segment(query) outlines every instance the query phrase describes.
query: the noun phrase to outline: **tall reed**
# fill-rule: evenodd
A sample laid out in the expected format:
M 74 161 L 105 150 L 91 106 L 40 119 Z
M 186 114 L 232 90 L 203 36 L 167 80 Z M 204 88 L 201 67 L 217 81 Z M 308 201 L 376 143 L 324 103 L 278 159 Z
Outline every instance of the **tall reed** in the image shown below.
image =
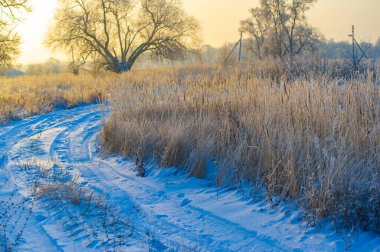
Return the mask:
M 117 89 L 111 95 L 111 113 L 104 125 L 101 138 L 105 150 L 135 157 L 141 160 L 154 160 L 165 166 L 177 166 L 195 176 L 213 175 L 218 185 L 237 183 L 245 178 L 256 185 L 265 187 L 268 195 L 279 195 L 297 200 L 311 216 L 318 218 L 332 216 L 339 226 L 359 227 L 380 232 L 380 104 L 378 87 L 369 81 L 336 81 L 323 76 L 309 80 L 299 79 L 291 82 L 281 81 L 275 82 L 249 67 L 225 69 L 205 68 L 134 72 L 125 75 L 118 80 Z

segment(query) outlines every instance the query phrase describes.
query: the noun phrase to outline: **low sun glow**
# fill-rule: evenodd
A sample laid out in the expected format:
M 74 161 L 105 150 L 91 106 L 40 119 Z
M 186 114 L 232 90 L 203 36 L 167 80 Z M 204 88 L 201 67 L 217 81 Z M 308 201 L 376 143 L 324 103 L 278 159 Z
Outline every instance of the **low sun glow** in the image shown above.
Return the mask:
M 380 28 L 376 13 L 380 8 L 380 1 L 374 0 L 365 0 L 366 4 L 355 0 L 319 0 L 313 9 L 308 12 L 310 23 L 317 27 L 328 39 L 340 40 L 347 41 L 347 34 L 350 30 L 351 25 L 355 24 L 360 30 L 359 36 L 364 40 L 375 42 Z M 241 21 L 249 16 L 248 9 L 258 5 L 259 0 L 239 0 L 232 3 L 231 0 L 184 0 L 184 5 L 187 11 L 201 22 L 202 28 L 203 43 L 215 46 L 221 46 L 228 42 L 233 42 L 239 39 L 238 29 Z M 54 12 L 58 5 L 58 0 L 31 0 L 33 11 L 24 20 L 17 29 L 22 36 L 23 42 L 21 49 L 21 54 L 18 60 L 19 63 L 41 62 L 46 60 L 51 57 L 63 57 L 60 53 L 52 51 L 44 46 L 44 38 L 48 27 L 54 16 Z M 355 15 L 359 13 L 364 15 Z
M 25 16 L 22 23 L 17 27 L 17 30 L 21 36 L 23 42 L 20 49 L 21 54 L 17 62 L 24 64 L 35 62 L 40 62 L 44 61 L 50 57 L 56 57 L 56 55 L 44 45 L 44 38 L 48 30 L 49 24 L 54 17 L 54 13 L 58 5 L 58 0 L 32 0 L 31 3 L 32 8 L 32 12 Z

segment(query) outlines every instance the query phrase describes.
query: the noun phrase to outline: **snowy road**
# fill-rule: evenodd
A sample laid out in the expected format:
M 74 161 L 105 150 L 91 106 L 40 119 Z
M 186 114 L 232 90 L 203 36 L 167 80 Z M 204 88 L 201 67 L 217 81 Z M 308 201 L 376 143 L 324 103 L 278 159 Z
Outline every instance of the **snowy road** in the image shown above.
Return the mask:
M 380 251 L 380 238 L 370 233 L 355 234 L 351 241 L 347 239 L 347 234 L 337 234 L 328 224 L 324 229 L 307 228 L 302 224 L 300 211 L 285 204 L 273 209 L 267 201 L 245 196 L 243 191 L 232 188 L 216 189 L 211 181 L 189 178 L 184 174 L 173 169 L 147 169 L 147 177 L 143 178 L 137 176 L 132 162 L 122 157 L 103 157 L 99 151 L 99 134 L 101 127 L 102 113 L 98 106 L 92 105 L 64 111 L 59 111 L 13 123 L 6 127 L 0 127 L 0 199 L 6 206 L 23 205 L 7 220 L 0 219 L 0 224 L 7 222 L 12 236 L 23 230 L 21 239 L 17 240 L 17 250 L 28 251 L 102 251 L 106 250 L 127 251 L 318 251 L 342 251 L 349 243 L 351 251 Z M 86 206 L 66 204 L 46 197 L 34 197 L 31 187 L 37 177 L 45 173 L 54 174 L 59 172 L 70 174 L 70 178 L 75 178 L 79 185 L 95 194 L 104 196 L 104 201 L 118 223 L 115 229 L 101 224 L 103 220 L 99 214 L 86 214 Z M 124 240 L 116 245 L 104 237 L 116 237 Z

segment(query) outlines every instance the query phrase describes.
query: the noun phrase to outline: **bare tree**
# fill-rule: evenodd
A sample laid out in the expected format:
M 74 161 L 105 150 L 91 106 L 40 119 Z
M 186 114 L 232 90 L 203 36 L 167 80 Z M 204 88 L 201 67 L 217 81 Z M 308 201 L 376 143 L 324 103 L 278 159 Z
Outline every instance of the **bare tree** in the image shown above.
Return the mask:
M 47 39 L 48 45 L 54 48 L 62 48 L 68 53 L 74 50 L 77 58 L 86 59 L 96 52 L 101 57 L 104 69 L 119 73 L 130 70 L 140 56 L 146 52 L 155 57 L 161 57 L 175 60 L 182 57 L 198 38 L 199 25 L 197 21 L 186 14 L 180 0 L 140 0 L 136 2 L 128 0 L 61 0 L 61 5 L 56 14 L 55 22 Z
M 308 24 L 305 14 L 317 0 L 261 0 L 260 6 L 251 10 L 251 17 L 241 23 L 241 29 L 249 34 L 252 42 L 256 45 L 253 48 L 256 55 L 260 58 L 263 54 L 282 58 L 288 56 L 292 57 L 306 51 L 315 50 L 315 41 L 319 40 L 320 36 L 316 30 Z
M 21 12 L 30 10 L 27 4 L 29 2 L 26 0 L 0 0 L 0 66 L 9 66 L 12 62 L 18 55 L 18 47 L 21 41 L 18 35 L 13 31 L 14 25 L 19 19 L 18 14 Z
M 253 46 L 250 48 L 255 55 L 260 59 L 262 58 L 263 54 L 262 49 L 268 33 L 269 27 L 269 22 L 266 21 L 265 18 L 264 12 L 262 8 L 253 8 L 250 10 L 251 16 L 252 17 L 241 22 L 241 30 L 248 33 L 250 36 L 249 42 Z

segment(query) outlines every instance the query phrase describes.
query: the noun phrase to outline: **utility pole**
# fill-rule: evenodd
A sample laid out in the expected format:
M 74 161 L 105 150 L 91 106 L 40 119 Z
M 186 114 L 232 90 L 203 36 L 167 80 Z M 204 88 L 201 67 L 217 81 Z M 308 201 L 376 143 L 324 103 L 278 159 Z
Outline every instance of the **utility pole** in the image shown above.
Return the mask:
M 352 35 L 351 33 L 352 41 L 352 50 L 353 64 L 353 68 L 355 72 L 356 70 L 356 63 L 355 48 L 355 27 L 356 26 L 352 25 Z
M 233 48 L 225 58 L 224 61 L 225 66 L 227 63 L 228 58 L 230 57 L 237 47 L 239 45 L 240 45 L 239 50 L 239 62 L 241 62 L 242 56 L 242 44 L 243 32 L 242 33 L 241 31 L 240 38 L 234 46 Z
M 242 58 L 242 48 L 243 36 L 243 32 L 242 30 L 240 36 L 240 40 L 239 55 L 239 62 L 241 62 Z
M 358 70 L 359 65 L 363 58 L 368 58 L 366 54 L 365 50 L 363 50 L 359 43 L 357 41 L 355 37 L 355 27 L 356 26 L 352 25 L 352 34 L 348 34 L 350 35 L 348 36 L 352 38 L 352 56 L 353 70 L 354 72 Z M 356 49 L 356 47 L 357 46 L 361 53 L 361 57 L 359 58 L 357 58 L 355 47 Z

